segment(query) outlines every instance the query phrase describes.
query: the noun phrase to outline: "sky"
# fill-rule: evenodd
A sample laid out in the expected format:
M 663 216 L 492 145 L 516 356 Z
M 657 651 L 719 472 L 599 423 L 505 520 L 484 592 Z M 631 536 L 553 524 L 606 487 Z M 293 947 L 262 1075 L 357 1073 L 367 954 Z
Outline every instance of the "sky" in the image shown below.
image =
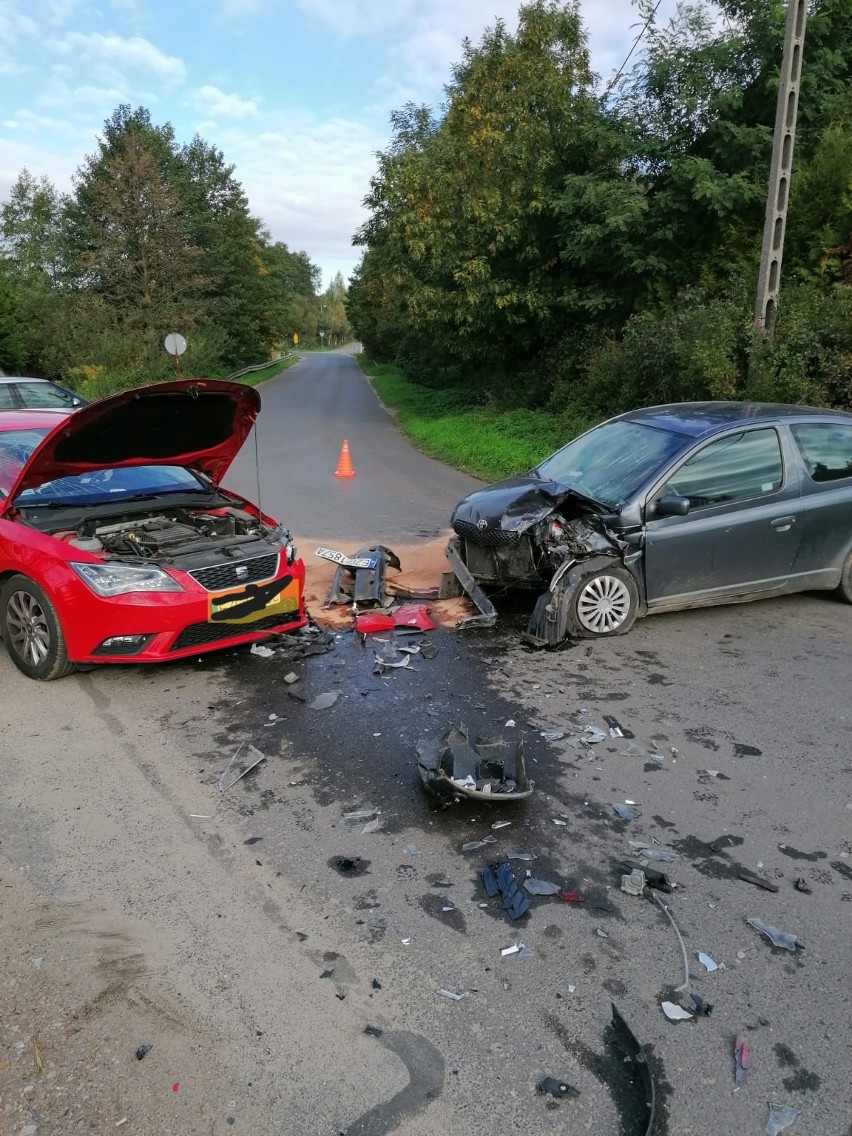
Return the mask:
M 263 220 L 274 238 L 305 252 L 323 269 L 324 285 L 337 270 L 347 278 L 360 257 L 350 240 L 365 216 L 362 203 L 376 165 L 375 154 L 389 142 L 389 113 L 410 101 L 438 106 L 465 36 L 476 43 L 498 17 L 515 28 L 519 0 L 0 0 L 0 201 L 24 166 L 68 192 L 83 157 L 94 150 L 101 124 L 121 102 L 147 106 L 155 123 L 171 122 L 181 143 L 197 132 L 223 152 L 247 192 L 252 212 Z M 606 82 L 619 68 L 641 26 L 631 0 L 582 0 L 593 68 Z M 659 19 L 672 15 L 676 0 L 661 0 Z

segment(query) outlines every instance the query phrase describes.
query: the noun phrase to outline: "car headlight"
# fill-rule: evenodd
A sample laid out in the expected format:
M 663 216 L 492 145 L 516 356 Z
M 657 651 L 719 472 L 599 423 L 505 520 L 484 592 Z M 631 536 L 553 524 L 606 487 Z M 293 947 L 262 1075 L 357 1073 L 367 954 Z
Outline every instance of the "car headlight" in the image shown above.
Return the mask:
M 172 592 L 184 590 L 178 581 L 159 568 L 135 567 L 117 564 L 100 564 L 71 562 L 70 566 L 97 595 L 104 597 L 111 597 L 134 592 Z

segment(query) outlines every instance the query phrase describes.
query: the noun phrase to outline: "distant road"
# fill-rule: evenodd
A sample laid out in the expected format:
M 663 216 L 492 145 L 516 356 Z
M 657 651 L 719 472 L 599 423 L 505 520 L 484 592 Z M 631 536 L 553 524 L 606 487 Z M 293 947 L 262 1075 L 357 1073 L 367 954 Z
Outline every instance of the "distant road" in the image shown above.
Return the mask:
M 264 405 L 257 427 L 257 445 L 260 462 L 260 487 L 263 508 L 296 534 L 332 542 L 336 539 L 403 543 L 433 537 L 448 525 L 453 504 L 480 483 L 471 478 L 423 455 L 406 441 L 381 405 L 353 357 L 340 351 L 307 355 L 299 363 L 259 388 Z M 255 438 L 251 436 L 225 480 L 225 485 L 255 501 L 257 497 Z M 356 476 L 346 481 L 334 476 L 343 439 L 348 439 Z

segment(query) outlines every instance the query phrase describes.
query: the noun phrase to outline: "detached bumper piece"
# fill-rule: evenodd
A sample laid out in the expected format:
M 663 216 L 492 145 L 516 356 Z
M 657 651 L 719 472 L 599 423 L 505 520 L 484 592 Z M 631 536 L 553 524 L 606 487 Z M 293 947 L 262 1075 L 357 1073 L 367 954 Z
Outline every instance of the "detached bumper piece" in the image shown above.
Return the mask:
M 385 587 L 385 574 L 388 567 L 398 570 L 401 568 L 400 561 L 393 551 L 384 546 L 379 545 L 360 549 L 354 559 L 369 563 L 369 567 L 353 567 L 346 564 L 339 564 L 334 575 L 328 597 L 328 603 L 332 605 L 356 603 L 360 606 L 386 606 L 388 597 Z
M 463 589 L 478 609 L 481 614 L 461 620 L 457 625 L 458 629 L 471 628 L 486 628 L 493 627 L 497 619 L 497 610 L 478 584 L 466 566 L 461 556 L 461 546 L 458 538 L 451 538 L 445 550 L 445 555 Z
M 471 746 L 467 727 L 447 730 L 443 735 L 420 741 L 417 748 L 418 771 L 425 790 L 448 805 L 457 800 L 466 799 L 496 804 L 522 800 L 531 797 L 535 784 L 527 779 L 522 741 L 512 748 L 500 737 L 492 739 L 478 738 Z

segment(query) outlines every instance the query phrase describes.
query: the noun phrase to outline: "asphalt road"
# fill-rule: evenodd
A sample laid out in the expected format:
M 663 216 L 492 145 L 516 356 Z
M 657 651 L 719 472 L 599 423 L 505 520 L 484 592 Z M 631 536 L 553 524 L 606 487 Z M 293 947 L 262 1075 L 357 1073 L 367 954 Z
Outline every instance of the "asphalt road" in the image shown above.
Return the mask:
M 371 648 L 345 632 L 327 654 L 298 661 L 234 652 L 167 667 L 96 670 L 44 688 L 25 680 L 0 655 L 0 944 L 6 963 L 0 987 L 0 1131 L 108 1131 L 125 1114 L 129 1133 L 248 1132 L 498 1136 L 568 1132 L 629 1136 L 644 1134 L 641 1089 L 608 1030 L 613 1002 L 648 1049 L 659 1105 L 653 1136 L 724 1136 L 764 1132 L 770 1102 L 800 1110 L 791 1136 L 848 1136 L 852 1117 L 848 927 L 852 900 L 852 768 L 848 753 L 852 610 L 824 595 L 648 618 L 622 638 L 535 654 L 519 644 L 522 615 L 506 613 L 494 632 L 432 634 L 438 654 L 385 677 L 375 675 Z M 415 774 L 415 742 L 461 721 L 477 732 L 524 738 L 536 793 L 527 806 L 432 808 Z M 715 1008 L 710 1016 L 672 1024 L 660 1010 L 662 1000 L 684 1001 L 681 947 L 662 910 L 620 892 L 618 861 L 631 853 L 630 839 L 671 849 L 677 858 L 661 866 L 679 886 L 667 900 L 683 934 L 693 989 Z M 581 906 L 541 897 L 519 927 L 480 886 L 481 867 L 519 850 L 537 857 L 513 866 L 584 894 Z M 300 449 L 269 452 L 261 431 L 261 464 L 294 488 L 294 530 L 308 525 L 312 500 L 322 498 L 329 529 L 309 527 L 330 544 L 348 514 L 335 490 L 302 479 Z M 443 524 L 439 498 L 454 498 L 459 475 L 447 472 L 434 496 L 410 479 L 422 460 L 396 438 L 408 500 L 403 515 L 430 534 Z M 240 744 L 253 744 L 267 759 L 224 795 L 218 777 Z M 745 921 L 755 916 L 799 938 L 795 953 L 774 947 Z M 577 744 L 578 728 L 605 725 L 608 714 L 635 736 Z M 332 454 L 334 433 L 346 428 L 360 472 L 355 427 L 330 413 L 313 425 Z M 739 1032 L 750 1044 L 749 1082 L 735 1086 L 732 1041 Z M 581 1095 L 558 1102 L 535 1091 L 547 1074 L 574 1084 Z M 373 809 L 379 825 L 368 833 L 341 820 L 356 807 Z M 287 375 L 262 390 L 265 408 L 287 388 Z M 309 701 L 328 691 L 341 691 L 333 707 L 314 711 Z M 611 806 L 630 801 L 639 815 L 625 824 Z M 361 385 L 345 364 L 330 363 L 342 384 Z M 741 870 L 769 881 L 776 893 L 740 879 Z M 46 1064 L 43 1077 L 32 1068 L 35 1037 Z M 155 1044 L 141 1064 L 131 1054 L 140 1040 Z M 700 950 L 721 965 L 707 974 L 695 956 Z M 461 844 L 493 837 L 493 842 L 463 854 Z M 533 956 L 500 955 L 522 941 Z
M 262 410 L 254 436 L 249 438 L 226 479 L 227 486 L 256 501 L 259 469 L 261 502 L 265 510 L 301 537 L 400 543 L 432 537 L 447 527 L 452 506 L 478 484 L 472 478 L 428 458 L 406 443 L 351 355 L 343 351 L 305 355 L 300 362 L 261 387 Z M 334 477 L 343 441 L 347 438 L 356 475 L 352 480 Z

